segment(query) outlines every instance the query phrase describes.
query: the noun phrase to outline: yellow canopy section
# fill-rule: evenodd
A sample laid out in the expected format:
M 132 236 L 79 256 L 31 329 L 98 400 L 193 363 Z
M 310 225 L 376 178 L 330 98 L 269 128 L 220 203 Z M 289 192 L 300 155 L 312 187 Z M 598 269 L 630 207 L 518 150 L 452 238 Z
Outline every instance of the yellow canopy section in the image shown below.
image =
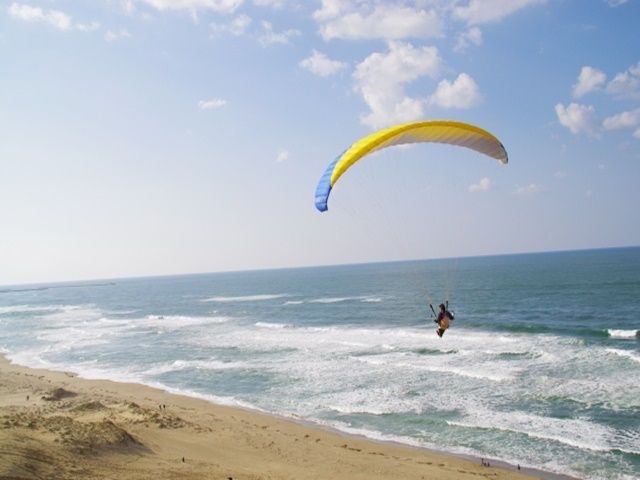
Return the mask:
M 338 160 L 331 174 L 329 185 L 333 187 L 342 174 L 361 158 L 368 154 L 390 146 L 424 142 L 431 142 L 442 143 L 465 147 L 487 155 L 499 161 L 503 164 L 507 164 L 508 156 L 504 147 L 498 139 L 487 131 L 468 123 L 446 120 L 433 120 L 396 125 L 373 133 L 355 142 Z

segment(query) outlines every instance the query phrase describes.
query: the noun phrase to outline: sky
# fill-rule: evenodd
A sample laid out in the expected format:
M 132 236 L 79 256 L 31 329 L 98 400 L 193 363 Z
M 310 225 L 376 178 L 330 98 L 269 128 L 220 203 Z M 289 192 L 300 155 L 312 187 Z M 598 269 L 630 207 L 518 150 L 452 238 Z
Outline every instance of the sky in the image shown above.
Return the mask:
M 632 0 L 2 0 L 0 12 L 0 284 L 12 284 L 432 258 L 640 245 L 640 37 L 640 1 Z M 351 143 L 379 128 L 408 121 L 441 118 L 473 123 L 497 135 L 510 154 L 507 166 L 466 149 L 433 144 L 391 148 L 362 160 L 342 177 L 332 192 L 327 213 L 314 209 L 314 188 L 327 165 Z

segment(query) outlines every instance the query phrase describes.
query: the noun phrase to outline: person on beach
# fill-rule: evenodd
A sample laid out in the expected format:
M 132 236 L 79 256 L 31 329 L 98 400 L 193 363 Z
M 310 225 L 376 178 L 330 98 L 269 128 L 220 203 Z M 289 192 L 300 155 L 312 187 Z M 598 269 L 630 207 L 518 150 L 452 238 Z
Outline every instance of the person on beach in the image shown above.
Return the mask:
M 448 310 L 445 304 L 440 304 L 439 307 L 440 311 L 434 321 L 440 327 L 435 331 L 439 337 L 442 337 L 444 333 L 449 327 L 449 322 L 454 320 L 454 316 Z

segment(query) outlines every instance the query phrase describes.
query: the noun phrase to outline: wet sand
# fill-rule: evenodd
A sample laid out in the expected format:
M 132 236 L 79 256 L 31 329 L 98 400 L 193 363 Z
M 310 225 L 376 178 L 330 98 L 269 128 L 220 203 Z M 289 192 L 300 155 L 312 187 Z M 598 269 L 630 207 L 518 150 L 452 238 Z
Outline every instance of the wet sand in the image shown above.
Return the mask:
M 142 385 L 82 379 L 72 374 L 17 366 L 0 357 L 0 479 L 58 479 L 81 478 L 126 480 L 131 479 L 346 479 L 508 479 L 559 478 L 553 475 L 535 471 L 519 472 L 507 465 L 486 467 L 480 464 L 480 460 L 365 439 L 294 421 L 243 409 L 217 405 L 198 399 L 169 393 Z

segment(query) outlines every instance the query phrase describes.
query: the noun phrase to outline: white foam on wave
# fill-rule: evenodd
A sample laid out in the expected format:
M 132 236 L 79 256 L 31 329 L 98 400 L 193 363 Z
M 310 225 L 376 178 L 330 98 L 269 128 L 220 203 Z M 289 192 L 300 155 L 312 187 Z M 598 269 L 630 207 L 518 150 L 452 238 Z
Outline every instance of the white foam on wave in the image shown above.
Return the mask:
M 428 366 L 423 368 L 428 371 L 448 374 L 452 374 L 464 377 L 485 380 L 489 380 L 493 382 L 503 382 L 512 379 L 514 370 L 512 368 L 510 373 L 502 373 L 497 369 L 488 371 L 476 368 L 471 368 L 468 366 L 463 367 L 443 366 Z
M 384 442 L 391 442 L 422 448 L 436 449 L 443 447 L 422 440 L 411 437 L 398 435 L 387 434 L 374 430 L 363 428 L 357 428 L 343 422 L 336 421 L 314 420 L 314 423 L 335 429 L 351 435 L 354 435 Z M 455 453 L 473 454 L 475 452 L 464 450 L 466 451 L 456 451 Z
M 63 350 L 94 345 L 106 344 L 125 335 L 139 334 L 152 328 L 154 333 L 179 330 L 190 327 L 196 327 L 229 322 L 229 317 L 210 316 L 158 315 L 151 315 L 141 318 L 110 318 L 103 316 L 103 312 L 91 306 L 72 306 L 41 317 L 43 329 L 36 333 L 36 337 L 40 340 L 54 345 L 59 349 Z
M 100 310 L 91 305 L 68 305 L 59 307 L 50 313 L 39 316 L 39 329 L 32 331 L 33 337 L 43 343 L 42 350 L 62 351 L 80 347 L 93 346 L 109 343 L 110 339 L 117 335 L 116 331 L 111 329 L 112 325 L 103 316 Z
M 75 348 L 94 346 L 108 344 L 113 336 L 108 330 L 102 329 L 88 329 L 80 327 L 70 326 L 67 327 L 42 331 L 35 335 L 35 338 L 49 345 L 55 344 L 58 351 L 69 350 Z
M 229 303 L 238 302 L 247 302 L 264 301 L 277 299 L 284 298 L 289 296 L 289 294 L 255 294 L 257 295 L 235 296 L 216 296 L 203 299 L 200 301 L 205 302 Z
M 281 323 L 265 322 L 257 322 L 256 321 L 255 326 L 260 328 L 277 329 L 282 329 L 290 327 L 290 325 Z
M 615 430 L 586 419 L 576 418 L 555 418 L 520 412 L 503 412 L 492 410 L 478 409 L 459 421 L 447 421 L 447 424 L 470 428 L 494 429 L 523 434 L 538 439 L 555 441 L 579 449 L 603 452 L 608 452 L 615 449 L 638 453 L 639 445 L 628 445 L 628 440 L 619 436 Z
M 366 303 L 379 303 L 383 301 L 383 299 L 379 297 L 368 297 L 361 299 L 361 302 Z
M 103 312 L 98 309 L 92 304 L 80 304 L 78 305 L 62 305 L 52 306 L 46 310 L 48 313 L 39 316 L 42 320 L 44 322 L 50 326 L 57 324 L 71 324 L 83 321 L 95 320 L 103 316 Z
M 437 373 L 453 375 L 481 380 L 488 380 L 494 382 L 501 382 L 511 380 L 515 372 L 513 368 L 509 370 L 502 369 L 502 370 L 489 367 L 485 368 L 470 365 L 458 366 L 453 366 L 449 360 L 439 362 L 432 357 L 429 361 L 429 363 L 417 362 L 398 361 L 397 357 L 392 357 L 388 355 L 377 355 L 373 357 L 354 357 L 354 360 L 376 366 L 388 366 L 394 368 L 399 372 L 411 369 Z
M 164 390 L 172 394 L 181 395 L 202 399 L 214 404 L 221 405 L 225 405 L 235 407 L 239 407 L 265 413 L 273 413 L 252 403 L 246 402 L 234 397 L 220 396 L 198 392 L 188 389 L 171 387 L 159 382 L 148 381 L 146 382 L 137 382 L 159 389 Z
M 311 299 L 303 300 L 291 300 L 284 302 L 284 305 L 318 304 L 330 304 L 337 303 L 354 301 L 358 301 L 362 303 L 378 303 L 383 302 L 383 298 L 379 297 L 367 296 L 351 296 L 347 297 L 323 297 Z
M 7 314 L 18 313 L 22 313 L 45 312 L 65 308 L 64 306 L 56 305 L 45 305 L 41 306 L 29 305 L 16 305 L 12 306 L 8 306 L 0 307 L 0 315 Z
M 350 347 L 366 347 L 370 346 L 366 343 L 354 341 L 342 341 L 338 342 L 342 345 L 344 345 Z
M 344 302 L 349 301 L 358 300 L 361 298 L 359 297 L 322 297 L 324 298 L 319 298 L 313 299 L 308 301 L 308 303 L 313 303 L 328 304 Z
M 491 341 L 491 333 L 461 331 L 453 333 L 447 340 L 438 338 L 431 329 L 417 328 L 384 328 L 343 326 L 305 327 L 274 322 L 258 322 L 250 326 L 238 325 L 222 334 L 213 332 L 189 339 L 198 345 L 228 348 L 279 350 L 286 348 L 312 353 L 317 362 L 330 362 L 337 355 L 357 355 L 360 363 L 370 356 L 361 354 L 368 352 L 381 357 L 374 360 L 380 364 L 388 364 L 389 369 L 404 369 L 408 364 L 410 368 L 436 370 L 461 376 L 500 381 L 510 378 L 519 371 L 519 365 L 532 361 L 528 357 L 501 360 L 482 352 L 484 346 Z M 433 355 L 417 355 L 414 350 L 424 348 L 429 350 L 449 352 L 454 345 L 462 350 L 456 356 L 466 357 L 452 366 L 450 359 L 435 359 Z M 513 350 L 512 344 L 519 340 L 510 337 L 496 352 Z M 398 357 L 379 354 L 400 352 Z
M 611 329 L 607 330 L 609 336 L 613 338 L 631 339 L 635 339 L 640 337 L 640 330 L 627 330 Z
M 62 353 L 73 349 L 108 344 L 115 334 L 105 322 L 101 312 L 92 305 L 49 305 L 41 307 L 35 307 L 22 310 L 31 312 L 35 321 L 29 322 L 28 343 L 17 350 L 9 346 L 11 342 L 7 343 L 9 352 L 8 357 L 14 362 L 34 368 L 52 368 L 53 364 L 46 358 L 54 355 L 58 356 Z
M 628 358 L 636 362 L 640 363 L 640 355 L 636 353 L 630 351 L 610 348 L 607 348 L 606 351 L 625 358 Z
M 48 319 L 55 318 L 56 315 L 60 316 L 69 315 L 82 315 L 89 311 L 94 311 L 95 313 L 94 305 L 90 304 L 67 305 L 63 304 L 52 304 L 50 305 L 44 305 L 40 306 L 36 305 L 24 305 L 5 307 L 0 307 L 0 314 L 17 313 L 29 313 L 36 316 L 46 317 Z
M 307 301 L 307 303 L 311 303 L 328 304 L 346 302 L 358 301 L 364 303 L 378 303 L 383 301 L 383 299 L 379 297 L 365 296 L 348 296 L 346 297 L 324 297 L 312 299 Z
M 20 352 L 12 352 L 8 350 L 4 352 L 6 357 L 10 362 L 32 368 L 39 368 L 55 370 L 61 370 L 53 364 L 42 358 L 42 355 L 51 350 L 48 348 L 35 348 L 18 351 Z
M 178 360 L 168 363 L 158 365 L 150 368 L 146 368 L 141 372 L 144 377 L 151 377 L 171 372 L 188 370 L 192 369 L 205 370 L 211 370 L 215 371 L 220 370 L 225 370 L 241 368 L 247 368 L 247 362 L 226 362 L 213 359 L 209 360 Z
M 199 316 L 177 315 L 149 315 L 143 319 L 133 319 L 127 320 L 127 323 L 132 326 L 150 326 L 159 327 L 165 329 L 176 329 L 193 326 L 197 326 L 211 324 L 218 324 L 230 322 L 231 318 L 224 316 Z
M 132 309 L 128 309 L 130 310 L 105 310 L 103 313 L 106 315 L 131 315 L 137 312 L 139 310 Z
M 286 329 L 281 328 L 279 322 L 258 322 L 251 325 L 238 325 L 224 334 L 206 335 L 189 339 L 198 345 L 207 346 L 215 345 L 219 347 L 240 347 L 244 349 L 269 349 L 280 350 L 284 347 L 312 351 L 320 358 L 323 354 L 333 354 L 337 352 L 347 352 L 355 350 L 352 346 L 376 348 L 383 343 L 389 348 L 396 348 L 403 345 L 414 344 L 424 340 L 424 333 L 418 330 L 401 332 L 393 329 L 362 328 L 337 326 L 317 327 L 302 327 L 288 324 Z
M 24 345 L 14 353 L 13 359 L 18 362 L 27 366 L 49 368 L 51 365 L 48 359 L 56 358 L 56 362 L 60 362 L 61 356 L 71 351 L 74 359 L 68 358 L 72 365 L 86 358 L 92 348 L 100 346 L 102 351 L 109 349 L 106 345 L 122 345 L 129 338 L 139 337 L 144 343 L 154 342 L 147 335 L 175 331 L 181 331 L 187 328 L 197 328 L 201 330 L 205 327 L 228 322 L 230 317 L 213 316 L 157 315 L 135 318 L 125 318 L 121 317 L 111 318 L 104 316 L 104 312 L 92 305 L 50 305 L 44 312 L 41 307 L 30 310 L 36 320 L 31 327 L 29 345 Z M 11 320 L 14 324 L 18 320 Z M 11 344 L 8 340 L 7 347 Z
M 198 344 L 219 348 L 259 349 L 266 352 L 280 350 L 287 353 L 270 356 L 252 355 L 250 368 L 266 368 L 271 372 L 296 380 L 295 386 L 288 387 L 287 395 L 299 402 L 298 406 L 307 415 L 330 407 L 342 412 L 367 412 L 372 414 L 414 412 L 440 404 L 447 389 L 455 388 L 458 392 L 469 384 L 468 378 L 478 379 L 477 387 L 489 388 L 489 382 L 508 381 L 518 370 L 517 361 L 508 361 L 509 369 L 503 367 L 508 365 L 488 356 L 468 354 L 462 363 L 451 355 L 434 356 L 416 355 L 414 350 L 418 348 L 449 348 L 433 332 L 418 328 L 381 328 L 346 326 L 308 327 L 290 326 L 286 328 L 261 328 L 255 325 L 238 325 L 239 328 L 198 338 Z M 485 346 L 488 336 L 465 333 L 466 345 Z M 400 384 L 399 394 L 382 389 L 377 396 L 370 394 L 382 384 Z M 420 396 L 405 393 L 413 389 L 420 391 Z M 444 375 L 428 375 L 438 370 Z M 457 403 L 453 397 L 450 404 Z M 513 348 L 508 343 L 504 348 Z
M 329 409 L 342 414 L 358 414 L 381 415 L 393 413 L 409 413 L 419 414 L 424 408 L 424 399 L 417 396 L 408 397 L 403 393 L 405 386 L 387 385 L 373 386 L 369 388 L 352 388 L 348 390 L 332 391 L 328 390 L 318 395 L 314 400 L 316 409 Z

